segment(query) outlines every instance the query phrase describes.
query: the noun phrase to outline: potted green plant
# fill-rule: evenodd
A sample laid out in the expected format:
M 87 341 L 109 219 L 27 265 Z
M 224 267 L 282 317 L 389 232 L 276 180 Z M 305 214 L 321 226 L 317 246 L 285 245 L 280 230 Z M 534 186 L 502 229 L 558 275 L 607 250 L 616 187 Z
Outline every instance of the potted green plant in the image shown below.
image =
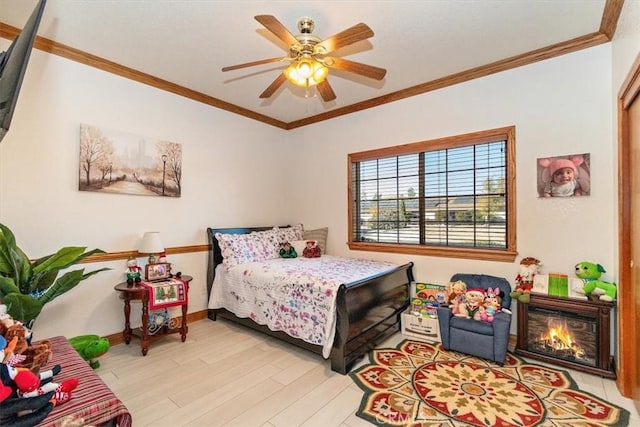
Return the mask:
M 110 268 L 103 268 L 86 273 L 81 269 L 66 272 L 59 277 L 59 272 L 78 263 L 89 256 L 98 253 L 105 253 L 98 248 L 86 252 L 86 247 L 63 247 L 55 253 L 33 261 L 17 246 L 15 237 L 11 230 L 4 225 L 0 223 L 0 301 L 7 306 L 8 315 L 30 327 L 41 311 L 44 305 L 73 288 L 81 282 L 91 276 Z

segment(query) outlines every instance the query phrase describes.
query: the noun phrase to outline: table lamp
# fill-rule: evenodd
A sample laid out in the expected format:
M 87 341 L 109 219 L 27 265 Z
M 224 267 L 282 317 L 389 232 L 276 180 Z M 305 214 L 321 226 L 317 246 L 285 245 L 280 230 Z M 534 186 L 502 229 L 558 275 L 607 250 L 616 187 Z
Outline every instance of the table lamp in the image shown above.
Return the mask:
M 161 241 L 159 232 L 145 232 L 143 236 L 141 244 L 138 250 L 138 253 L 149 254 L 148 263 L 153 264 L 157 263 L 158 259 L 158 255 L 165 250 L 163 243 Z

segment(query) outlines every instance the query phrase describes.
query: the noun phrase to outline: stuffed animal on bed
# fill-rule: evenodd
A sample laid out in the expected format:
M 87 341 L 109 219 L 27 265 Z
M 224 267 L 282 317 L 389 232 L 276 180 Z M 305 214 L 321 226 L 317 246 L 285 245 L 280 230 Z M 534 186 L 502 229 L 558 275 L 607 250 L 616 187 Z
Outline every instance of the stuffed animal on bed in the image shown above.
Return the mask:
M 289 242 L 285 242 L 280 244 L 281 247 L 279 251 L 279 254 L 281 258 L 295 258 L 297 257 L 297 253 L 295 249 Z
M 317 246 L 317 242 L 313 240 L 310 240 L 306 241 L 306 246 L 303 251 L 303 257 L 307 258 L 311 258 L 320 257 L 321 255 L 321 251 L 319 247 Z
M 611 302 L 616 298 L 617 290 L 616 284 L 599 280 L 602 273 L 606 272 L 602 265 L 589 262 L 581 262 L 575 266 L 576 276 L 584 281 L 584 287 L 576 291 L 588 295 L 598 295 L 600 300 Z

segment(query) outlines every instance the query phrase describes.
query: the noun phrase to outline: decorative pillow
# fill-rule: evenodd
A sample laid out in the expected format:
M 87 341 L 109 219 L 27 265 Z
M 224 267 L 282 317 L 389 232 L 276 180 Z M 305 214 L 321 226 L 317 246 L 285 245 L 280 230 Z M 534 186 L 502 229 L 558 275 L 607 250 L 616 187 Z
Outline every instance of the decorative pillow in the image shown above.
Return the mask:
M 308 230 L 304 231 L 303 236 L 303 240 L 316 240 L 322 254 L 326 254 L 326 244 L 328 232 L 328 227 L 318 228 L 320 229 Z
M 291 242 L 297 240 L 303 240 L 304 229 L 302 224 L 298 224 L 291 227 L 282 228 L 276 227 L 272 229 L 278 233 L 279 243 Z
M 223 264 L 228 268 L 247 262 L 260 261 L 279 257 L 279 243 L 277 242 L 278 236 L 271 230 L 261 232 L 254 232 L 247 234 L 228 234 L 216 233 L 216 239 L 218 240 L 223 258 Z
M 306 240 L 295 240 L 290 242 L 293 247 L 298 255 L 301 256 L 306 246 Z

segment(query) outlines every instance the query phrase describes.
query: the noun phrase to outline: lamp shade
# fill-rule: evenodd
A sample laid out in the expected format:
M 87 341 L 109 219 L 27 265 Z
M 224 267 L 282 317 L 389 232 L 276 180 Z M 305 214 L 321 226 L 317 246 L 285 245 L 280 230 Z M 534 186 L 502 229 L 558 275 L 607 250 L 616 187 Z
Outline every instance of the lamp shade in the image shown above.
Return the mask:
M 143 236 L 141 244 L 138 250 L 140 253 L 151 254 L 161 253 L 165 250 L 164 246 L 160 238 L 160 232 L 145 232 Z

